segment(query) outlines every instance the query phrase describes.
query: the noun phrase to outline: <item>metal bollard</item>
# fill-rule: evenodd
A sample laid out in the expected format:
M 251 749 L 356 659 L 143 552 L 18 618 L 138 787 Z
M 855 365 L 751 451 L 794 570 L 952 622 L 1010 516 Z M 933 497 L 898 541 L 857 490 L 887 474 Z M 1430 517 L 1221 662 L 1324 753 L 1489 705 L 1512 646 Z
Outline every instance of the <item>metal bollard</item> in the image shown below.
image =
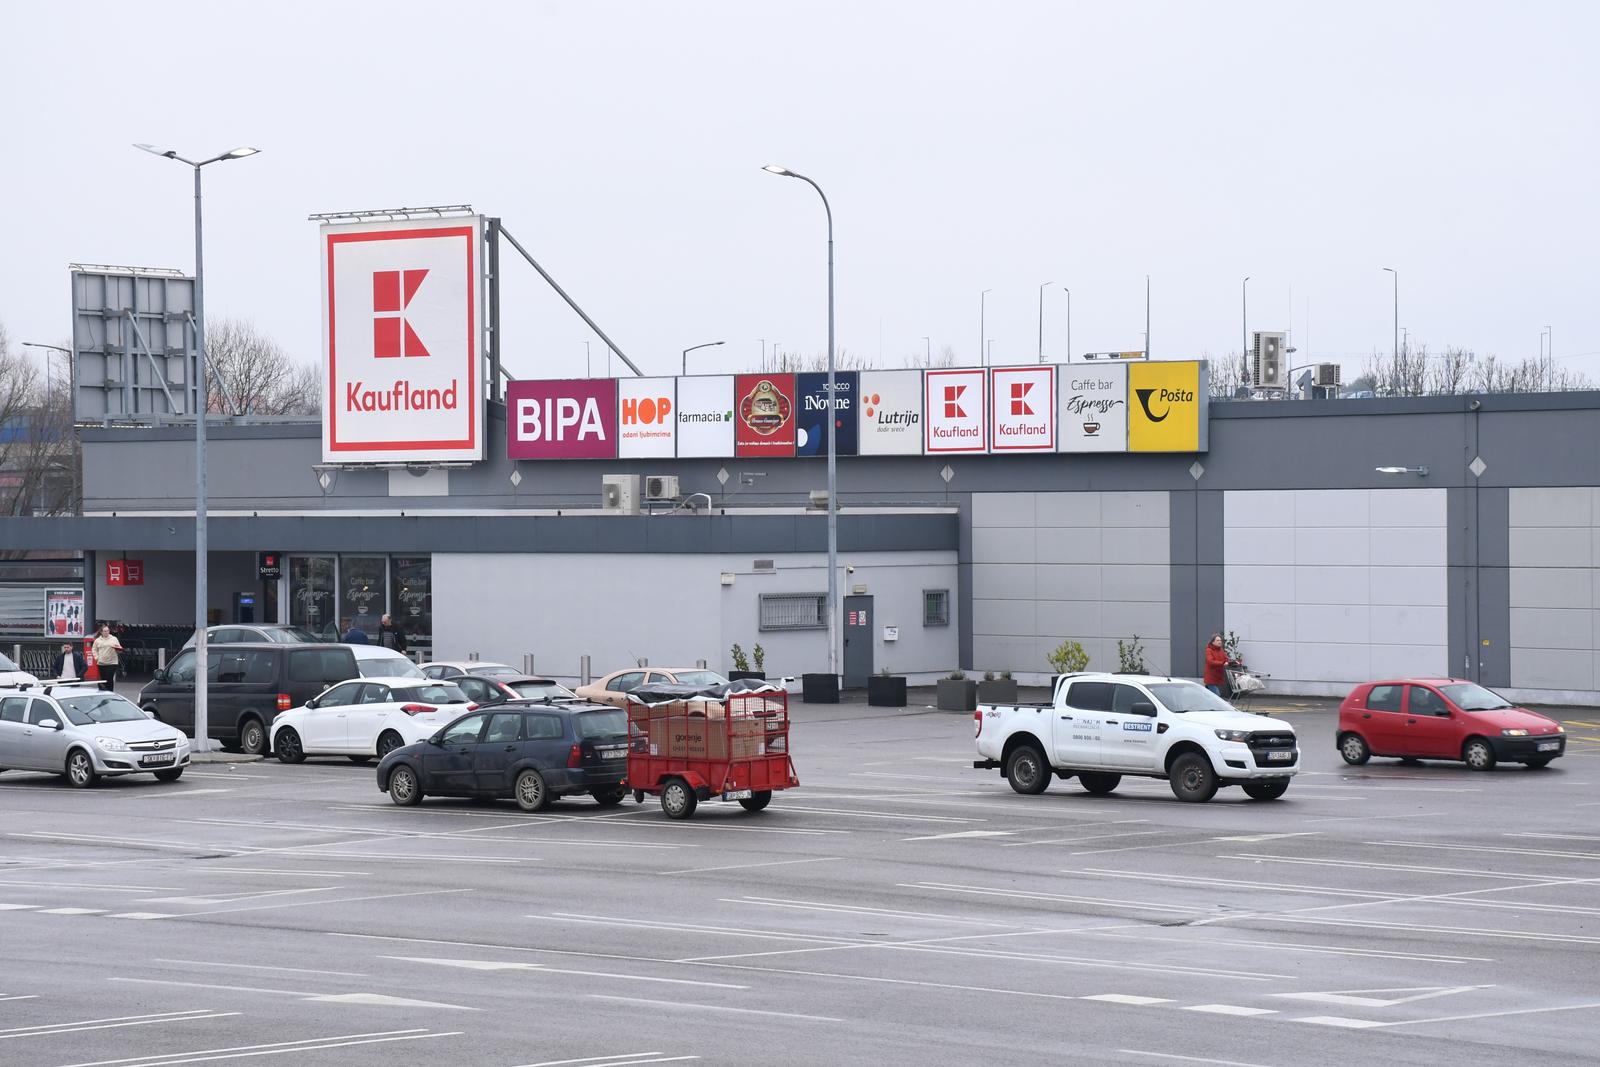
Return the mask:
M 480 661 L 480 652 L 473 651 L 468 653 L 468 661 Z
M 157 669 L 166 669 L 167 649 L 163 646 L 157 649 Z
M 19 665 L 19 669 L 23 663 L 22 646 L 19 642 L 13 645 L 12 661 Z
M 523 653 L 522 665 L 523 673 L 527 675 L 534 675 L 535 671 L 534 667 L 535 663 L 535 658 L 533 653 Z
M 580 684 L 585 685 L 591 684 L 593 680 L 591 666 L 591 657 L 587 655 L 580 656 Z
M 707 669 L 708 663 L 706 659 L 698 659 L 696 663 L 697 668 L 703 670 Z

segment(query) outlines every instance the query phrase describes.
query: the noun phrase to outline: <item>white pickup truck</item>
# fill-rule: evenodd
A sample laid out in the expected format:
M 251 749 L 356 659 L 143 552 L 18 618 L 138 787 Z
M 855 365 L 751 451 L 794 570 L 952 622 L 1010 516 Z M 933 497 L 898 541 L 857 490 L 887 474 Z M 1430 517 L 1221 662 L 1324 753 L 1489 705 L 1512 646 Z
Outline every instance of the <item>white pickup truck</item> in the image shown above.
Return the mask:
M 1052 773 L 1065 779 L 1076 775 L 1084 790 L 1099 795 L 1115 790 L 1124 774 L 1167 779 L 1179 800 L 1204 803 L 1222 786 L 1238 785 L 1254 800 L 1272 800 L 1282 797 L 1299 766 L 1296 734 L 1288 722 L 1240 711 L 1196 682 L 1155 676 L 1085 673 L 1059 677 L 1051 704 L 979 705 L 975 713 L 976 769 L 1000 769 L 1017 793 L 1039 794 L 1048 787 Z

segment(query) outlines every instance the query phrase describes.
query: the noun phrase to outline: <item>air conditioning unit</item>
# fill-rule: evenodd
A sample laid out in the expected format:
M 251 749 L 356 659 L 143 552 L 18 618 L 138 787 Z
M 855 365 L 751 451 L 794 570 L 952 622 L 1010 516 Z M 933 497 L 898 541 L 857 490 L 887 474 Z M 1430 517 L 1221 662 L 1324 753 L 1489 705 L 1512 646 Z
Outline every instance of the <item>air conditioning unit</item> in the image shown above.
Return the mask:
M 1285 358 L 1287 333 L 1276 331 L 1256 331 L 1254 335 L 1252 358 L 1252 385 L 1258 389 L 1285 389 L 1287 385 L 1287 368 Z
M 648 476 L 645 480 L 645 499 L 651 501 L 676 501 L 680 495 L 678 475 L 663 475 L 661 476 Z
M 639 476 L 635 474 L 602 475 L 602 510 L 612 513 L 633 515 L 639 513 Z
M 1342 385 L 1340 365 L 1332 363 L 1319 363 L 1314 366 L 1313 386 L 1324 388 L 1333 388 Z

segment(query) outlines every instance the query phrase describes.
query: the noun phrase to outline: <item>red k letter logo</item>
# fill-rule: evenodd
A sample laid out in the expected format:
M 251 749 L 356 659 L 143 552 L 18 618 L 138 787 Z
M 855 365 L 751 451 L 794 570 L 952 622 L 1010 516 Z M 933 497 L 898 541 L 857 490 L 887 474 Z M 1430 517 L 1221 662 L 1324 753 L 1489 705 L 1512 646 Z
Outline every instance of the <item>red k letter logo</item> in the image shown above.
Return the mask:
M 373 275 L 374 341 L 374 356 L 378 358 L 409 357 L 426 357 L 430 354 L 405 318 L 404 312 L 428 273 L 427 269 L 399 271 L 377 271 Z
M 945 419 L 966 418 L 965 413 L 959 404 L 959 400 L 966 387 L 962 386 L 945 386 L 944 391 L 944 415 Z
M 1031 390 L 1033 382 L 1025 382 L 1023 383 L 1013 383 L 1010 388 L 1011 400 L 1011 414 L 1015 416 L 1025 415 L 1030 416 L 1034 414 L 1026 399 L 1027 395 Z

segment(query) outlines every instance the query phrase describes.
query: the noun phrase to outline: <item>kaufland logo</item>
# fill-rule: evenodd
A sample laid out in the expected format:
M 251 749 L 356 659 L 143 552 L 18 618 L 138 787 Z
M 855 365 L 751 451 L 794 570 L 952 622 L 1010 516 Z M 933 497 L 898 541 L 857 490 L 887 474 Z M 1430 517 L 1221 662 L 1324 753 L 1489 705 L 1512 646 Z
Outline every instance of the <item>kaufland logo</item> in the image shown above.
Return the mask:
M 375 358 L 428 357 L 430 353 L 405 317 L 405 308 L 409 306 L 428 273 L 427 269 L 377 271 L 373 272 L 373 333 Z
M 965 385 L 943 386 L 944 402 L 944 419 L 966 418 L 966 413 L 960 405 L 960 398 L 966 389 Z
M 1027 395 L 1032 389 L 1034 382 L 1028 382 L 1014 383 L 1010 385 L 1010 413 L 1014 416 L 1031 416 L 1035 413 L 1028 402 Z

